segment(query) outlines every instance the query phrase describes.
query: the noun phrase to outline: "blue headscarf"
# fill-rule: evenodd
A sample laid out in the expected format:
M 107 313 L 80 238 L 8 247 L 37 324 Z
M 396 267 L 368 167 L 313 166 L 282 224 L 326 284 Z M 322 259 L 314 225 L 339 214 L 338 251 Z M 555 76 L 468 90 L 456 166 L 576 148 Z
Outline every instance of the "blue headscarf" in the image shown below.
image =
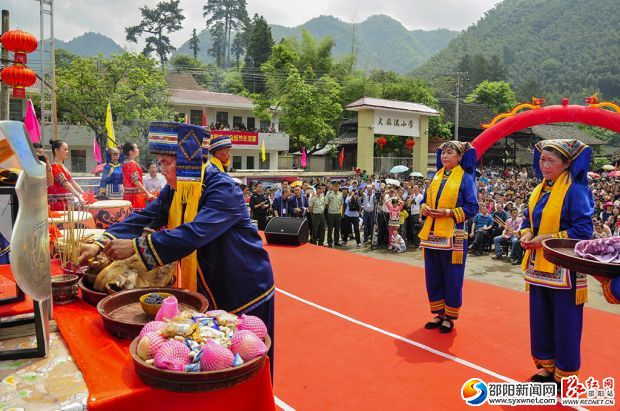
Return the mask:
M 569 172 L 573 182 L 587 185 L 587 173 L 590 166 L 591 152 L 591 148 L 587 145 L 580 141 L 575 139 L 556 139 L 554 140 L 545 140 L 538 142 L 535 146 L 533 165 L 536 175 L 539 180 L 543 179 L 542 172 L 539 163 L 541 155 L 543 149 L 548 148 L 553 148 L 562 154 L 564 158 L 571 161 Z
M 451 148 L 458 152 L 462 157 L 459 163 L 466 173 L 471 175 L 475 178 L 477 159 L 476 149 L 468 142 L 457 141 L 453 140 L 441 144 L 437 151 L 437 170 L 441 169 L 443 166 L 441 159 L 442 150 L 446 148 Z

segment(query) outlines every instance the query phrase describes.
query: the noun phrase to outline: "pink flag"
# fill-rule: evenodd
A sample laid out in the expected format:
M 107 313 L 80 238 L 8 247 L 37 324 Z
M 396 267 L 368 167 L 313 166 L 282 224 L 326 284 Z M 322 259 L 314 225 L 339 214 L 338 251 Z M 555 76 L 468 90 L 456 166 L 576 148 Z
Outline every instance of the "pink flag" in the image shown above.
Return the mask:
M 39 122 L 38 122 L 32 102 L 29 98 L 27 102 L 26 114 L 24 122 L 27 131 L 30 137 L 31 142 L 35 143 L 40 142 L 40 137 L 41 135 Z
M 94 160 L 99 163 L 103 162 L 102 161 L 101 151 L 99 145 L 98 145 L 96 137 L 95 137 L 93 141 L 93 150 Z
M 305 168 L 307 165 L 307 157 L 306 150 L 304 147 L 302 150 L 301 163 L 300 161 L 301 167 Z

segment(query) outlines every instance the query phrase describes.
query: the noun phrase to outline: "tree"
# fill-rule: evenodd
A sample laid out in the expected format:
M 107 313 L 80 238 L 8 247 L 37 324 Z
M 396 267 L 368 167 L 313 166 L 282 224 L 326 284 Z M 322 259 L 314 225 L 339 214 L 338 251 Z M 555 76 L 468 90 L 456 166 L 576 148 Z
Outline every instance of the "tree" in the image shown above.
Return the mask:
M 271 55 L 274 43 L 271 31 L 271 28 L 263 16 L 255 14 L 251 22 L 247 46 L 247 56 L 252 58 L 254 67 L 258 68 L 259 67 L 268 60 Z
M 342 107 L 339 102 L 341 88 L 330 76 L 323 76 L 314 84 L 306 83 L 296 68 L 291 68 L 286 80 L 285 91 L 280 104 L 282 110 L 281 123 L 293 140 L 293 147 L 299 151 L 305 146 L 309 155 L 325 147 L 335 135 L 335 126 L 341 115 Z M 313 73 L 306 73 L 303 77 L 312 77 Z
M 199 38 L 198 38 L 196 33 L 196 29 L 193 29 L 192 34 L 192 36 L 189 41 L 189 47 L 191 51 L 192 49 L 194 59 L 197 59 L 197 55 L 199 50 L 200 50 L 199 46 L 200 42 Z
M 209 47 L 208 53 L 214 57 L 218 66 L 223 68 L 226 55 L 226 36 L 225 27 L 223 23 L 219 22 L 210 28 L 210 32 L 212 37 L 212 45 L 210 49 Z
M 124 52 L 106 59 L 101 55 L 94 57 L 86 57 L 76 56 L 69 65 L 58 69 L 56 79 L 59 117 L 72 123 L 87 124 L 95 134 L 105 136 L 105 122 L 106 106 L 110 101 L 119 143 L 125 140 L 136 141 L 142 148 L 146 148 L 146 138 L 149 122 L 155 120 L 174 120 L 172 109 L 163 72 L 157 68 L 157 62 L 143 55 Z M 130 125 L 126 132 L 121 132 L 121 125 Z
M 528 77 L 518 88 L 516 95 L 518 100 L 522 102 L 530 102 L 533 96 L 539 98 L 544 96 L 543 85 L 536 79 L 532 77 Z
M 257 77 L 260 73 L 260 67 L 270 58 L 274 44 L 270 27 L 262 16 L 255 14 L 246 31 L 247 39 L 245 62 L 243 70 L 243 78 L 245 87 L 253 93 L 265 93 L 266 85 L 264 81 L 257 82 Z
M 144 48 L 143 52 L 147 57 L 154 51 L 159 57 L 161 66 L 164 67 L 168 54 L 172 53 L 175 49 L 171 44 L 168 36 L 164 35 L 164 31 L 168 33 L 177 31 L 182 28 L 181 23 L 185 18 L 181 13 L 182 11 L 179 7 L 180 0 L 171 0 L 168 2 L 164 1 L 157 4 L 155 8 L 151 9 L 145 6 L 140 8 L 142 19 L 139 25 L 126 28 L 126 39 L 131 42 L 137 43 L 137 37 L 146 33 L 151 35 L 145 39 L 146 44 Z
M 235 36 L 233 43 L 231 47 L 231 52 L 232 54 L 235 58 L 235 62 L 237 70 L 239 69 L 240 65 L 240 60 L 243 55 L 244 55 L 245 51 L 245 47 L 243 43 L 243 36 L 241 33 L 237 33 Z
M 503 81 L 495 82 L 491 82 L 485 80 L 476 87 L 472 93 L 467 96 L 464 102 L 483 104 L 489 108 L 492 112 L 497 114 L 509 111 L 511 109 L 516 105 L 516 100 L 515 95 L 509 83 Z
M 71 63 L 75 56 L 75 55 L 64 49 L 60 48 L 61 49 L 56 49 L 54 54 L 56 67 L 57 70 L 68 67 Z
M 230 60 L 231 44 L 231 32 L 241 30 L 249 18 L 248 17 L 245 0 L 208 0 L 206 5 L 202 7 L 204 11 L 203 17 L 208 17 L 206 23 L 206 27 L 210 29 L 221 23 L 223 26 L 224 53 L 223 66 L 227 68 Z

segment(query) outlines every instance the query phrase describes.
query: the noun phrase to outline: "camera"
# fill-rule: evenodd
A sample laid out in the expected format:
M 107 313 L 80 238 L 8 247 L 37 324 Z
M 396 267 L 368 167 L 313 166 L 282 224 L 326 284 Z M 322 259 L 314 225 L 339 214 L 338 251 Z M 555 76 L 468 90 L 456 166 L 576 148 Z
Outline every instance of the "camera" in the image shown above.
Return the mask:
M 45 163 L 46 161 L 46 157 L 42 155 L 38 155 L 37 157 L 40 161 Z

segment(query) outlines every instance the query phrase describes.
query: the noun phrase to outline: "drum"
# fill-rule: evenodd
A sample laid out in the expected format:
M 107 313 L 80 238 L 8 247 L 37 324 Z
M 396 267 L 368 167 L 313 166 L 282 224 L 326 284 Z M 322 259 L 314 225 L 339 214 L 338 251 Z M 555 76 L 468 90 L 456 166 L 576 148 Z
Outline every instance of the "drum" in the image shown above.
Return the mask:
M 69 229 L 68 225 L 73 222 L 75 228 L 81 228 L 92 229 L 96 228 L 95 226 L 95 222 L 91 213 L 84 211 L 58 211 L 54 212 L 53 216 L 48 219 L 49 223 L 56 225 L 59 230 Z M 71 217 L 69 213 L 72 213 Z
M 132 212 L 131 202 L 126 200 L 101 200 L 103 201 L 98 201 L 90 205 L 90 211 L 95 222 L 96 228 L 101 229 L 106 229 L 113 224 L 121 221 Z

